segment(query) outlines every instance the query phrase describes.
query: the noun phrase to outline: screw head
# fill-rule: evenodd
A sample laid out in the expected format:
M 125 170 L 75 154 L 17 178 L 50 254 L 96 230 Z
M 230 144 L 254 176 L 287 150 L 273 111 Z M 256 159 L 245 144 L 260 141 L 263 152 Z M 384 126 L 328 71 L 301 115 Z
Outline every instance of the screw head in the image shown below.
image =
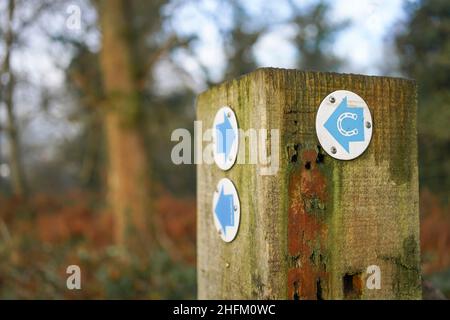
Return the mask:
M 365 124 L 366 128 L 370 129 L 371 128 L 371 124 L 368 120 Z
M 226 112 L 228 113 L 226 114 L 229 119 L 231 117 L 231 113 L 230 112 Z
M 331 103 L 335 103 L 336 100 L 334 96 L 330 96 L 329 99 L 329 100 Z
M 337 150 L 334 146 L 332 147 L 331 148 L 331 152 L 332 154 L 336 154 Z

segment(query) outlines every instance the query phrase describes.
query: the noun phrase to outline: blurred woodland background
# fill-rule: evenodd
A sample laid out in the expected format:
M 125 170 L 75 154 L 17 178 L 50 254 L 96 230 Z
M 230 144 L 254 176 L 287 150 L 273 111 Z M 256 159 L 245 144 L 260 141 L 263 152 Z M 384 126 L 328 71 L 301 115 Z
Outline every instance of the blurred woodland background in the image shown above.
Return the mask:
M 196 298 L 195 245 L 195 165 L 173 165 L 169 156 L 175 143 L 170 140 L 171 131 L 179 127 L 193 131 L 195 96 L 209 86 L 265 66 L 411 77 L 419 82 L 419 141 L 422 266 L 424 277 L 450 297 L 450 213 L 449 206 L 450 170 L 450 0 L 387 1 L 377 0 L 353 1 L 172 0 L 94 0 L 50 1 L 0 0 L 0 298 Z M 66 290 L 66 266 L 78 264 L 82 271 L 82 290 Z

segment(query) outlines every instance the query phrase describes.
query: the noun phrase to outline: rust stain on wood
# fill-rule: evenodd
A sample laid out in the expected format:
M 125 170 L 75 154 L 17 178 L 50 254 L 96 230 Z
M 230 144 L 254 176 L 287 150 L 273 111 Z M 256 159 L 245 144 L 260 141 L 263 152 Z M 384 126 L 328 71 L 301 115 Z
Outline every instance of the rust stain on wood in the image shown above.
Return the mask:
M 316 163 L 317 155 L 317 150 L 303 150 L 301 154 L 301 161 L 291 174 L 289 182 L 289 197 L 290 201 L 288 213 L 288 249 L 293 262 L 288 272 L 288 297 L 295 299 L 321 299 L 323 294 L 321 285 L 327 280 L 325 242 L 327 235 L 327 228 L 324 219 L 327 197 L 327 186 L 326 179 Z

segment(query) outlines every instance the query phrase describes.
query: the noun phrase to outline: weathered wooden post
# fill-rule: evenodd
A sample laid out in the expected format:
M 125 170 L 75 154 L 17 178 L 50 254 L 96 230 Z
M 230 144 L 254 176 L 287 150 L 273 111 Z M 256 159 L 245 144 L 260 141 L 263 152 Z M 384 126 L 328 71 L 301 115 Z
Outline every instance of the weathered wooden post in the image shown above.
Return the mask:
M 199 96 L 197 103 L 197 120 L 202 121 L 203 130 L 212 128 L 217 111 L 227 105 L 234 111 L 239 128 L 245 131 L 256 129 L 279 130 L 279 150 L 271 156 L 273 161 L 278 160 L 279 168 L 272 174 L 262 173 L 267 164 L 249 164 L 252 156 L 248 146 L 252 139 L 250 133 L 240 140 L 239 153 L 245 152 L 245 163 L 236 163 L 228 170 L 222 170 L 215 164 L 198 164 L 197 181 L 198 219 L 197 223 L 198 265 L 198 294 L 201 299 L 421 299 L 421 279 L 420 270 L 416 122 L 416 87 L 413 81 L 395 78 L 263 68 L 237 79 L 212 88 Z M 347 90 L 357 94 L 368 104 L 373 122 L 372 140 L 362 155 L 350 161 L 339 160 L 329 155 L 337 150 L 323 150 L 316 134 L 316 114 L 323 100 L 336 90 Z M 225 177 L 230 179 L 236 188 L 240 203 L 240 219 L 238 233 L 232 242 L 225 242 L 217 231 L 213 215 L 217 213 L 213 198 L 217 183 Z M 265 145 L 270 152 L 273 142 L 269 139 Z

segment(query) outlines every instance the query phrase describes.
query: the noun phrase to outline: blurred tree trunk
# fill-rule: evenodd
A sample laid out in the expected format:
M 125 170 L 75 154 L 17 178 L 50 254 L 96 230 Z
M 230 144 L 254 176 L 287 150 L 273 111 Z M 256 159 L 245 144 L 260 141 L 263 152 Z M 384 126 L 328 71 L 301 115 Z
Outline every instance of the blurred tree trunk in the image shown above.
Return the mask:
M 11 66 L 11 54 L 14 41 L 14 33 L 12 24 L 14 16 L 15 2 L 14 0 L 9 0 L 8 7 L 8 19 L 7 28 L 5 36 L 5 49 L 6 53 L 3 68 L 3 74 L 7 76 L 8 81 L 6 87 L 4 100 L 7 111 L 7 131 L 10 148 L 9 160 L 10 158 L 11 180 L 12 190 L 14 195 L 25 196 L 26 192 L 25 175 L 23 170 L 20 147 L 20 139 L 16 119 L 14 113 L 14 93 L 15 81 L 13 72 Z
M 136 249 L 140 252 L 146 252 L 152 245 L 150 227 L 151 216 L 150 203 L 149 162 L 146 153 L 143 135 L 139 123 L 142 111 L 136 82 L 130 42 L 129 28 L 127 16 L 127 2 L 120 0 L 99 0 L 99 11 L 102 34 L 101 65 L 106 98 L 106 103 L 104 111 L 106 137 L 108 141 L 108 158 L 109 162 L 108 175 L 108 193 L 109 201 L 115 216 L 115 235 L 117 244 L 129 249 Z

